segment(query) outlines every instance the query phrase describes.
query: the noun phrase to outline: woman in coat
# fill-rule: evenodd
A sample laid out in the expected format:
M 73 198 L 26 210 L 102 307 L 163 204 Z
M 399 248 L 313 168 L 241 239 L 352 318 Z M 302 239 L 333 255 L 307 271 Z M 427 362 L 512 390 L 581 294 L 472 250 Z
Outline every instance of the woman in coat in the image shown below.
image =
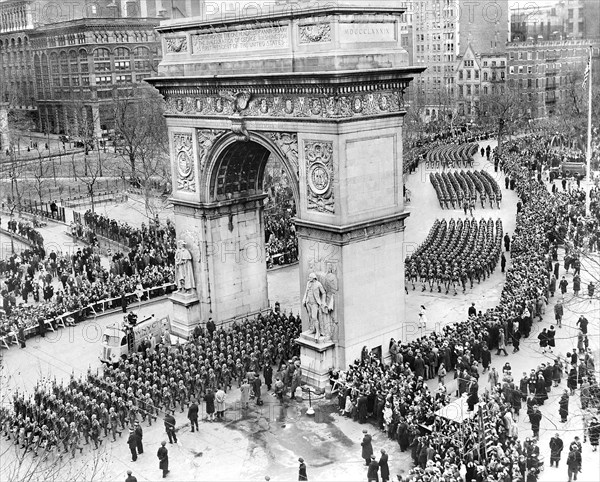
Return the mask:
M 543 405 L 548 398 L 546 387 L 546 383 L 543 375 L 539 374 L 537 379 L 535 388 L 536 400 L 538 405 Z
M 577 388 L 577 369 L 574 367 L 572 367 L 569 373 L 567 383 L 568 388 L 571 390 L 571 394 L 575 394 L 574 393 Z
M 554 363 L 553 367 L 552 368 L 552 377 L 554 384 L 555 387 L 559 385 L 561 383 L 563 367 L 561 361 L 557 358 Z
M 569 398 L 569 394 L 568 390 L 564 390 L 564 391 L 559 402 L 559 413 L 561 420 L 559 420 L 563 423 L 567 422 L 568 412 Z

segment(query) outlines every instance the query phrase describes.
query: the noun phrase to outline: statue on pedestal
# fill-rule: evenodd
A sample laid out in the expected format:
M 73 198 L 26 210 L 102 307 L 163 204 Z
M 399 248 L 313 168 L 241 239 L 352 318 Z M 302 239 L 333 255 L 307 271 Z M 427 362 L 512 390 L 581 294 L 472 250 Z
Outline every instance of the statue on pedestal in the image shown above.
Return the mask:
M 302 304 L 306 309 L 309 317 L 309 329 L 318 340 L 323 336 L 330 336 L 328 332 L 331 323 L 333 307 L 333 298 L 327 292 L 315 273 L 310 273 L 306 289 L 303 299 Z
M 179 290 L 185 293 L 188 293 L 196 287 L 194 278 L 192 256 L 189 250 L 185 247 L 185 243 L 182 239 L 177 242 L 178 247 L 175 256 L 175 279 L 178 286 Z

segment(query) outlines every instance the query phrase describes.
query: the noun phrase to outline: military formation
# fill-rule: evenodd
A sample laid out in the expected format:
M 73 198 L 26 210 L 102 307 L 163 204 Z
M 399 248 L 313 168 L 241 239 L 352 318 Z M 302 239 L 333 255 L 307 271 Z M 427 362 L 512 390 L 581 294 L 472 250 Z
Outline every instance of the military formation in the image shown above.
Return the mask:
M 499 210 L 502 199 L 502 194 L 497 182 L 493 178 L 487 171 L 462 171 L 434 173 L 430 176 L 430 180 L 436 192 L 441 209 L 463 209 L 466 215 L 468 210 L 472 216 L 478 200 L 482 209 L 485 209 L 488 201 L 491 208 L 497 207 Z
M 444 144 L 429 149 L 426 155 L 426 166 L 430 169 L 460 167 L 473 167 L 474 160 L 474 156 L 478 151 L 478 143 L 464 143 L 462 144 Z
M 146 344 L 116 368 L 107 367 L 103 376 L 88 373 L 86 380 L 71 379 L 67 387 L 55 382 L 49 387 L 38 385 L 32 398 L 26 399 L 23 394 L 15 394 L 12 411 L 2 408 L 0 412 L 0 421 L 4 435 L 26 452 L 31 451 L 34 456 L 53 454 L 62 457 L 67 453 L 73 457 L 88 444 L 96 451 L 106 438 L 114 441 L 126 430 L 130 431 L 128 443 L 134 454 L 133 445 L 139 450 L 137 443 L 140 422 L 147 421 L 150 426 L 163 412 L 165 429 L 170 441 L 176 441 L 174 412 L 195 405 L 196 415 L 198 401 L 211 399 L 211 395 L 227 392 L 235 384 L 240 388 L 252 380 L 255 394 L 260 401 L 261 373 L 268 388 L 273 387 L 283 396 L 291 386 L 292 391 L 300 385 L 301 370 L 295 361 L 299 353 L 294 341 L 300 335 L 301 325 L 300 318 L 274 311 L 266 316 L 259 315 L 255 320 L 236 323 L 228 330 L 216 328 L 211 319 L 205 329 L 199 326 L 195 329 L 192 342 L 171 346 L 159 345 L 153 351 Z M 273 364 L 280 368 L 277 380 L 273 382 Z M 222 406 L 217 408 L 221 413 L 226 409 Z
M 486 221 L 482 219 L 478 222 L 474 220 L 436 220 L 423 244 L 410 256 L 405 261 L 405 271 L 407 275 L 406 287 L 411 286 L 414 291 L 417 283 L 421 283 L 422 291 L 428 289 L 431 293 L 437 286 L 437 292 L 448 294 L 452 288 L 455 296 L 461 287 L 464 294 L 468 285 L 472 290 L 475 279 L 479 283 L 489 277 L 496 267 L 501 254 L 501 245 L 503 237 L 502 221 L 498 219 L 495 223 L 491 218 Z

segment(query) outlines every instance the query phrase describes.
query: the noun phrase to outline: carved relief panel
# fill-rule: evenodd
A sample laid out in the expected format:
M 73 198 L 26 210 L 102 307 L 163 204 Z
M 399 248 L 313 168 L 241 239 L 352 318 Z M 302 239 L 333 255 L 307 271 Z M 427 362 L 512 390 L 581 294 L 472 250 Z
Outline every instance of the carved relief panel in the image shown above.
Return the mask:
M 333 214 L 335 210 L 334 203 L 333 180 L 334 180 L 333 157 L 333 142 L 312 140 L 306 140 L 304 143 L 304 155 L 306 163 L 307 205 L 308 211 L 315 211 L 328 214 Z
M 331 41 L 331 24 L 317 24 L 305 25 L 299 26 L 299 33 L 300 43 L 323 43 Z
M 297 133 L 279 132 L 265 132 L 264 134 L 276 143 L 295 169 L 296 174 L 298 174 L 298 137 Z
M 196 129 L 197 138 L 198 158 L 199 173 L 202 173 L 206 166 L 207 156 L 209 151 L 217 138 L 227 131 L 222 130 L 208 129 Z
M 173 141 L 175 160 L 175 165 L 177 172 L 177 190 L 191 193 L 196 192 L 196 177 L 193 159 L 193 151 L 192 134 L 186 133 L 173 133 Z
M 188 46 L 187 37 L 175 37 L 165 38 L 165 44 L 167 53 L 182 53 L 188 51 Z

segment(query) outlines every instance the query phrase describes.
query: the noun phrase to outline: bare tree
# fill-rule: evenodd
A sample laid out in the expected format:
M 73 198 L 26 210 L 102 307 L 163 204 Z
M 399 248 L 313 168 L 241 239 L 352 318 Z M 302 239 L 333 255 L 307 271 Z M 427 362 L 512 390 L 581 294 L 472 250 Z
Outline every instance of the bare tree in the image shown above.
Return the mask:
M 527 121 L 531 119 L 533 106 L 531 97 L 531 93 L 526 92 L 516 84 L 512 78 L 507 84 L 501 83 L 494 84 L 492 92 L 488 94 L 481 95 L 477 115 L 479 123 L 483 125 L 496 125 L 497 129 L 498 145 L 498 150 L 501 154 L 503 137 L 510 134 L 524 125 Z
M 95 200 L 96 190 L 98 186 L 101 175 L 101 161 L 94 163 L 88 163 L 86 158 L 83 163 L 84 165 L 83 170 L 75 161 L 75 154 L 71 155 L 73 177 L 78 180 L 84 183 L 86 187 L 87 193 L 90 198 L 91 207 L 91 211 L 95 213 Z
M 127 87 L 121 88 L 115 91 L 114 103 L 115 141 L 121 156 L 129 162 L 132 181 L 139 175 L 144 173 L 139 171 L 151 171 L 154 176 L 156 162 L 161 159 L 168 149 L 167 129 L 164 115 L 164 102 L 158 91 L 152 87 L 144 84 L 133 84 Z
M 39 201 L 41 206 L 43 202 L 43 196 L 47 182 L 49 181 L 48 176 L 49 166 L 43 162 L 42 158 L 40 153 L 39 160 L 36 167 L 33 172 L 34 184 L 34 189 L 38 196 Z

